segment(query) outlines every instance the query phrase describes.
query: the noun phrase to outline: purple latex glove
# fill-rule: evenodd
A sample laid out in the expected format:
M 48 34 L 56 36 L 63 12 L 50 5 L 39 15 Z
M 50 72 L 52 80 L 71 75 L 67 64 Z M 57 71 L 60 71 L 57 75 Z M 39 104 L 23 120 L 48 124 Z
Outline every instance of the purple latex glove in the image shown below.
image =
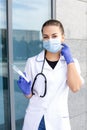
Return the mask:
M 31 94 L 31 82 L 32 81 L 28 82 L 21 76 L 19 76 L 19 80 L 17 82 L 18 85 L 21 90 L 24 94 L 24 95 L 28 95 Z
M 66 44 L 62 44 L 63 46 L 63 47 L 61 51 L 62 56 L 63 55 L 65 59 L 67 64 L 74 62 L 74 61 L 72 57 L 72 55 L 69 48 Z

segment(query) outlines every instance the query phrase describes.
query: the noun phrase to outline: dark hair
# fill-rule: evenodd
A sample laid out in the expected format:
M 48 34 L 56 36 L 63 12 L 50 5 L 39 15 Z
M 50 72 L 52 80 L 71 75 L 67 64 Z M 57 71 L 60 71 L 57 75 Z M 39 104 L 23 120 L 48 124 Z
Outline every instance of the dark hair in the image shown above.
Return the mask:
M 43 28 L 46 26 L 51 26 L 49 25 L 58 26 L 60 29 L 62 34 L 64 34 L 64 29 L 62 23 L 60 21 L 52 19 L 51 19 L 47 21 L 42 25 L 42 29 L 41 30 L 43 34 Z

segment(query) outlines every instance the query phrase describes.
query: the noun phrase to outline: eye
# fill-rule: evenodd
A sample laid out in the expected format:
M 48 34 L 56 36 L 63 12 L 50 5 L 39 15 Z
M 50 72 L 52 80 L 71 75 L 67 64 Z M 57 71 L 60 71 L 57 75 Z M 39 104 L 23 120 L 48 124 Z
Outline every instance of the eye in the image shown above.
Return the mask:
M 58 36 L 57 35 L 53 35 L 52 38 L 57 38 Z
M 50 38 L 47 36 L 43 36 L 43 40 L 48 40 Z

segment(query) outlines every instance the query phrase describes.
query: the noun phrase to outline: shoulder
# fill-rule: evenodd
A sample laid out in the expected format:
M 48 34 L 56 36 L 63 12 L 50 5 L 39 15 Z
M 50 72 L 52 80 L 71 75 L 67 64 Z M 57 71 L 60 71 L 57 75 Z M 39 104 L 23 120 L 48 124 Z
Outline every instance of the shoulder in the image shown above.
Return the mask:
M 44 50 L 42 51 L 38 54 L 34 56 L 27 59 L 27 63 L 34 62 L 40 62 L 44 60 L 44 52 L 45 54 Z
M 79 61 L 77 59 L 73 57 L 74 62 L 77 70 L 80 74 L 81 73 Z M 64 56 L 61 55 L 60 60 L 62 64 L 66 64 L 66 66 L 67 66 Z
M 66 62 L 65 58 L 63 57 L 65 56 L 60 55 L 60 61 L 65 62 Z M 79 65 L 79 63 L 77 59 L 73 57 L 74 62 L 78 67 Z

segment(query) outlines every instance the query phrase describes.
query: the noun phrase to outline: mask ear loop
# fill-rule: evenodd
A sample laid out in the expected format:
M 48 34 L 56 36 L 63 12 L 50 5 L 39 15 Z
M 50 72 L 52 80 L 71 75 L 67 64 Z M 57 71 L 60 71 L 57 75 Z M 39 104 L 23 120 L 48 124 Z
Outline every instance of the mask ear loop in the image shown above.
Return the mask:
M 34 87 L 34 85 L 38 76 L 41 75 L 44 77 L 45 81 L 44 80 L 45 84 L 45 87 L 44 94 L 39 96 L 42 98 L 46 95 L 47 89 L 47 81 L 46 77 L 43 73 L 44 63 L 45 65 L 45 60 L 46 50 L 44 54 L 44 59 L 41 71 L 41 73 L 38 73 L 35 77 L 32 85 L 32 89 L 31 90 L 33 95 L 35 95 L 34 91 L 33 93 Z

